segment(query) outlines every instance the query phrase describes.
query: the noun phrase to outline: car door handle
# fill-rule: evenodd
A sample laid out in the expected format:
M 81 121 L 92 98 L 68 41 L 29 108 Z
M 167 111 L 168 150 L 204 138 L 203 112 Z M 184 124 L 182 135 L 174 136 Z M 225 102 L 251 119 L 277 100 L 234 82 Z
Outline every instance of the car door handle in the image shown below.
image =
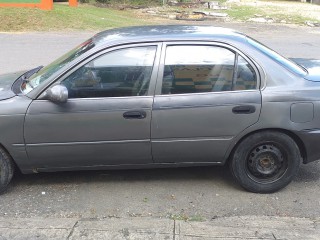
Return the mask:
M 237 106 L 232 109 L 232 112 L 235 114 L 250 114 L 255 112 L 256 110 L 255 106 L 249 105 L 245 105 L 241 106 Z
M 123 113 L 123 117 L 126 119 L 142 119 L 146 117 L 146 112 L 144 111 L 130 111 Z

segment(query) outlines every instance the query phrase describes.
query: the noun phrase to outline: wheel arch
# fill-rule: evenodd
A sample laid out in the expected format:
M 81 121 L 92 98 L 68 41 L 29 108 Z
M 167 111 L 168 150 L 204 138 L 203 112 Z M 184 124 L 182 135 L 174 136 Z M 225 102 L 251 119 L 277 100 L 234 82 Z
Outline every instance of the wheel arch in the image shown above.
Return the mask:
M 21 172 L 22 172 L 19 166 L 15 160 L 10 152 L 1 142 L 0 144 L 0 148 L 4 150 L 2 151 L 5 151 L 11 159 L 13 163 L 14 167 L 15 172 L 17 170 L 19 170 Z
M 294 140 L 298 147 L 300 152 L 300 154 L 303 160 L 303 163 L 306 163 L 307 157 L 306 147 L 300 137 L 295 134 L 295 133 L 291 131 L 286 129 L 276 128 L 264 128 L 266 129 L 261 129 L 250 132 L 241 137 L 232 148 L 230 152 L 228 153 L 228 157 L 226 158 L 226 162 L 229 162 L 238 146 L 243 140 L 252 135 L 257 133 L 271 131 L 275 131 L 280 132 L 285 134 Z

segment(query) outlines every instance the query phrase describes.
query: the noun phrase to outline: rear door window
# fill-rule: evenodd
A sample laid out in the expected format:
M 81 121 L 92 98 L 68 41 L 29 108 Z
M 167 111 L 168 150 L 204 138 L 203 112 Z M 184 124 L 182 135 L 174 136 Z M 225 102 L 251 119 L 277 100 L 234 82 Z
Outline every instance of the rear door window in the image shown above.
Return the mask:
M 255 89 L 257 85 L 257 79 L 256 74 L 252 66 L 242 57 L 236 53 L 226 48 L 218 46 L 196 45 L 176 45 L 174 46 L 168 46 L 166 50 L 165 63 L 161 93 L 164 94 L 181 94 L 190 93 L 213 92 L 240 90 L 246 90 Z

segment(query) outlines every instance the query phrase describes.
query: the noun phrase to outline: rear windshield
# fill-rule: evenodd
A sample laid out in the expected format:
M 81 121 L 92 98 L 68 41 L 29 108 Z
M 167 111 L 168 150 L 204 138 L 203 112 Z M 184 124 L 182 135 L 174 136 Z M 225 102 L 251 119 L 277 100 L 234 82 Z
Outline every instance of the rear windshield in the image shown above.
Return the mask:
M 271 58 L 278 63 L 290 71 L 298 75 L 303 77 L 307 75 L 308 74 L 307 70 L 288 59 L 282 56 L 276 52 L 267 47 L 259 42 L 249 37 L 247 37 L 248 43 L 256 49 L 258 50 L 265 55 Z

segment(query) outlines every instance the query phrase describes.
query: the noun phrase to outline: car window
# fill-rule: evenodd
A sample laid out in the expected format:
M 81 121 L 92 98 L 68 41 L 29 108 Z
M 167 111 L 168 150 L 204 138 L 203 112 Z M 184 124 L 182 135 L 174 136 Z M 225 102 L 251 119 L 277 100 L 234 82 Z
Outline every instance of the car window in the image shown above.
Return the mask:
M 84 42 L 74 49 L 64 55 L 45 67 L 42 68 L 37 72 L 31 76 L 30 77 L 21 87 L 21 91 L 25 94 L 29 93 L 29 92 L 38 87 L 41 83 L 46 82 L 50 77 L 56 73 L 65 66 L 71 63 L 72 61 L 88 51 L 94 47 L 95 45 L 92 40 L 93 39 L 88 39 L 90 40 Z
M 135 47 L 112 51 L 101 56 L 93 60 L 81 67 L 65 79 L 65 80 L 61 83 L 67 87 L 69 94 L 69 98 L 84 98 L 107 97 L 141 96 L 146 95 L 148 91 L 156 50 L 156 46 L 147 46 L 145 47 Z
M 246 60 L 239 56 L 238 66 L 236 66 L 236 59 L 238 55 L 232 51 L 226 48 L 217 46 L 193 46 L 180 45 L 176 46 L 168 46 L 166 50 L 165 64 L 163 76 L 162 89 L 162 94 L 177 94 L 190 93 L 213 92 L 239 90 L 241 89 L 246 90 L 256 88 L 256 74 L 252 67 Z M 239 71 L 234 71 L 238 68 Z M 235 73 L 238 73 L 236 77 Z
M 256 89 L 257 86 L 256 73 L 252 66 L 242 57 L 238 55 L 237 74 L 235 79 L 235 83 L 234 90 L 247 90 Z

